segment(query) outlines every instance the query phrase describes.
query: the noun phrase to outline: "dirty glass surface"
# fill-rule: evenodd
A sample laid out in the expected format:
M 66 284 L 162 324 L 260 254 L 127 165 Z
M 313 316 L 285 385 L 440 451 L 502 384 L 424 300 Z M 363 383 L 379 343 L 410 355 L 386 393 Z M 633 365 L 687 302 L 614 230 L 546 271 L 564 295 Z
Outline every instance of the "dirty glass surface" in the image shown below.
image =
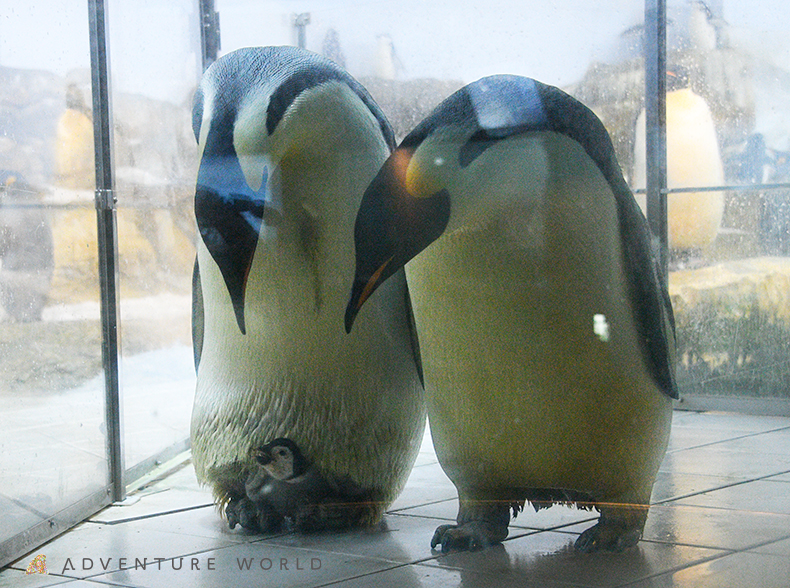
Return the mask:
M 164 3 L 152 0 L 131 3 L 111 0 L 108 6 L 113 93 L 115 177 L 118 229 L 122 390 L 125 467 L 129 470 L 176 444 L 183 451 L 188 436 L 195 375 L 191 344 L 191 274 L 194 261 L 194 219 L 192 208 L 197 158 L 196 145 L 191 128 L 191 99 L 201 71 L 197 5 L 189 0 Z
M 669 194 L 670 291 L 676 316 L 679 354 L 678 372 L 683 392 L 690 401 L 756 399 L 759 412 L 786 404 L 768 401 L 777 397 L 787 402 L 790 379 L 789 301 L 790 269 L 790 191 L 787 186 L 790 142 L 789 70 L 785 12 L 771 2 L 748 6 L 728 1 L 707 3 L 671 3 L 668 8 L 667 101 L 668 187 L 676 192 Z M 683 188 L 718 187 L 726 189 L 683 192 Z
M 788 397 L 788 256 L 790 252 L 790 207 L 788 138 L 788 50 L 781 7 L 776 1 L 753 6 L 724 0 L 703 1 L 669 1 L 667 25 L 667 102 L 670 259 L 670 289 L 678 325 L 679 379 L 684 397 L 774 399 Z M 392 122 L 399 140 L 451 91 L 488 74 L 507 73 L 525 75 L 564 89 L 595 110 L 611 134 L 625 178 L 637 192 L 645 186 L 644 74 L 643 59 L 644 2 L 612 1 L 596 5 L 573 1 L 535 8 L 531 3 L 496 1 L 476 6 L 445 2 L 362 3 L 217 0 L 216 9 L 221 13 L 222 53 L 244 46 L 298 44 L 336 60 L 368 88 Z
M 643 66 L 637 37 L 632 28 L 643 21 L 644 3 L 632 0 L 610 0 L 594 6 L 577 0 L 544 6 L 537 10 L 530 3 L 496 0 L 483 4 L 408 0 L 400 2 L 345 2 L 338 0 L 316 2 L 217 0 L 216 9 L 221 15 L 222 54 L 244 46 L 299 44 L 300 23 L 304 23 L 304 47 L 329 57 L 339 63 L 366 86 L 388 116 L 399 140 L 442 100 L 461 86 L 491 74 L 515 74 L 531 77 L 548 84 L 558 86 L 585 100 L 597 113 L 620 110 L 612 104 L 617 94 L 623 101 L 640 103 L 643 92 Z M 621 122 L 616 111 L 605 117 L 607 125 L 616 136 L 620 126 L 631 126 L 633 121 Z M 613 79 L 614 88 L 605 85 L 605 79 Z
M 3 11 L 0 39 L 0 415 L 0 545 L 36 525 L 50 527 L 52 532 L 63 531 L 62 512 L 106 487 L 108 482 L 104 389 L 102 373 L 94 189 L 92 124 L 89 109 L 90 89 L 87 3 L 61 3 L 56 7 L 22 3 Z

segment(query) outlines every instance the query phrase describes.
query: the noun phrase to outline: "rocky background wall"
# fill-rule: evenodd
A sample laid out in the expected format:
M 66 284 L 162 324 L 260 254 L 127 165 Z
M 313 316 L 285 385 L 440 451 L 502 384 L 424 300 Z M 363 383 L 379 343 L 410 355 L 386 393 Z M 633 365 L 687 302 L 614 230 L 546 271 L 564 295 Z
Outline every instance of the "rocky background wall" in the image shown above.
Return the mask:
M 96 215 L 94 204 L 94 153 L 89 72 L 79 70 L 62 79 L 48 72 L 0 68 L 0 312 L 0 391 L 63 390 L 77 385 L 101 371 L 98 307 L 99 296 Z M 192 208 L 198 154 L 191 128 L 191 104 L 177 105 L 132 95 L 114 95 L 113 100 L 119 262 L 123 350 L 127 355 L 178 343 L 190 346 L 188 303 L 191 285 L 195 232 Z

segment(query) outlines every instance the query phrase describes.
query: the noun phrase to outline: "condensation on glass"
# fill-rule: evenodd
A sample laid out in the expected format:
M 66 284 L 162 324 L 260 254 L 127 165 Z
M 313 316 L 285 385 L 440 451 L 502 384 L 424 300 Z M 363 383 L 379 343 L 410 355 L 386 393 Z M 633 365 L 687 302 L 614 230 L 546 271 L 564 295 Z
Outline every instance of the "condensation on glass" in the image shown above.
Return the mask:
M 0 39 L 0 230 L 0 402 L 3 418 L 0 447 L 0 545 L 31 529 L 51 527 L 52 532 L 63 531 L 64 513 L 81 501 L 102 494 L 109 481 L 105 432 L 105 394 L 102 370 L 96 231 L 94 202 L 93 134 L 90 109 L 89 43 L 87 33 L 87 4 L 78 3 L 52 10 L 51 6 L 17 5 L 11 17 L 4 17 Z
M 114 0 L 108 3 L 114 142 L 114 173 L 117 204 L 118 261 L 120 294 L 121 368 L 125 465 L 133 480 L 136 465 L 145 468 L 149 460 L 171 446 L 185 451 L 194 392 L 195 373 L 191 341 L 191 277 L 195 254 L 194 187 L 197 165 L 197 148 L 191 125 L 192 97 L 201 73 L 200 35 L 196 3 L 186 0 L 165 3 L 148 1 L 130 3 Z
M 104 386 L 101 357 L 87 3 L 76 2 L 57 6 L 17 3 L 0 24 L 0 394 L 4 426 L 0 434 L 0 544 L 108 486 Z M 787 410 L 790 348 L 790 58 L 784 5 L 775 0 L 758 5 L 730 0 L 670 2 L 667 29 L 667 119 L 671 297 L 676 314 L 681 388 L 688 404 L 718 400 L 767 399 L 757 410 Z M 484 3 L 408 0 L 398 2 L 217 0 L 223 54 L 243 46 L 301 44 L 342 64 L 368 88 L 390 119 L 399 140 L 452 91 L 483 76 L 499 73 L 525 75 L 564 89 L 594 110 L 608 128 L 625 176 L 635 190 L 644 187 L 644 4 L 638 0 L 564 1 L 537 9 L 529 2 L 494 0 Z M 200 29 L 196 1 L 112 0 L 109 5 L 122 349 L 121 378 L 126 466 L 132 469 L 187 438 L 194 379 L 189 331 L 189 301 L 195 234 L 192 206 L 197 153 L 190 126 L 191 97 L 200 74 Z
M 788 98 L 788 47 L 783 32 L 785 11 L 778 6 L 749 7 L 721 1 L 673 3 L 668 6 L 667 53 L 667 171 L 670 262 L 670 292 L 676 316 L 679 357 L 678 373 L 683 391 L 692 407 L 715 407 L 785 414 L 790 407 L 790 306 L 790 198 Z

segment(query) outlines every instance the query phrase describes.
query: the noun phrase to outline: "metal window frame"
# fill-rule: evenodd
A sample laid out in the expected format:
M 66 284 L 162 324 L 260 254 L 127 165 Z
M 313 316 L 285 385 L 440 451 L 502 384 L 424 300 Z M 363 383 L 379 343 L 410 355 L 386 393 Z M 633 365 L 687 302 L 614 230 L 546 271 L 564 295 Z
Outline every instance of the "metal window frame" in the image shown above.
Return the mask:
M 123 411 L 120 390 L 120 321 L 117 216 L 114 176 L 113 123 L 111 93 L 111 70 L 109 62 L 109 34 L 107 14 L 107 0 L 88 0 L 88 9 L 94 138 L 95 178 L 94 206 L 96 211 L 99 266 L 102 361 L 105 389 L 106 448 L 108 464 L 108 480 L 102 489 L 84 497 L 22 532 L 0 543 L 0 569 L 53 538 L 67 531 L 108 505 L 125 499 L 128 488 L 164 462 L 184 452 L 189 447 L 188 439 L 165 448 L 157 454 L 126 470 L 124 460 Z M 214 0 L 194 0 L 200 16 L 202 61 L 204 71 L 216 58 L 219 50 L 219 15 L 214 9 Z M 87 204 L 54 206 L 60 208 L 84 208 Z M 29 206 L 23 202 L 19 208 Z M 38 207 L 39 203 L 28 204 Z
M 97 219 L 98 252 L 100 291 L 100 317 L 102 329 L 102 360 L 105 384 L 107 448 L 111 494 L 112 501 L 122 501 L 126 498 L 123 447 L 123 419 L 120 392 L 120 311 L 118 301 L 119 284 L 116 203 L 114 180 L 114 160 L 110 70 L 109 58 L 107 12 L 105 0 L 89 0 L 90 45 L 95 165 L 95 204 Z
M 645 67 L 646 166 L 646 203 L 648 224 L 659 245 L 659 260 L 664 279 L 668 279 L 668 263 L 667 180 L 666 105 L 666 0 L 645 0 L 645 35 L 644 39 Z

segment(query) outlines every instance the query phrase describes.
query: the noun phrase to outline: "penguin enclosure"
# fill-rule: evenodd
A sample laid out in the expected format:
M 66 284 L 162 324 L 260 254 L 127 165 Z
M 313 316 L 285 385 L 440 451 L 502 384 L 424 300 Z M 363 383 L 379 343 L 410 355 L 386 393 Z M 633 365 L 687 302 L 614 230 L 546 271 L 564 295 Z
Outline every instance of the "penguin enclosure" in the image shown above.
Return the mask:
M 523 75 L 560 88 L 592 110 L 608 130 L 624 177 L 648 218 L 666 275 L 676 325 L 678 410 L 716 410 L 763 415 L 790 415 L 790 40 L 790 11 L 780 2 L 618 0 L 539 2 L 499 0 L 490 3 L 326 0 L 90 0 L 67 2 L 6 2 L 0 9 L 0 394 L 4 426 L 0 436 L 0 567 L 155 479 L 164 466 L 187 459 L 195 386 L 192 289 L 198 234 L 194 208 L 199 159 L 192 112 L 193 97 L 205 69 L 219 57 L 244 47 L 294 45 L 324 56 L 348 71 L 372 96 L 388 120 L 398 143 L 443 100 L 466 84 L 493 74 Z

